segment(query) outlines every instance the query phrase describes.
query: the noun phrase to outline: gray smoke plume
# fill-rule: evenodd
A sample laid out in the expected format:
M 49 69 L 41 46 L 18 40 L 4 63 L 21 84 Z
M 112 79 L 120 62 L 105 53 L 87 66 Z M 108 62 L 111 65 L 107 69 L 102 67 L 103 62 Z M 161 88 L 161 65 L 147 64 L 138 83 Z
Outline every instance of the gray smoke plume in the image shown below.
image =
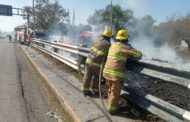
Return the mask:
M 177 61 L 181 62 L 182 61 L 177 54 L 173 48 L 172 48 L 166 43 L 163 45 L 159 47 L 155 46 L 154 41 L 155 40 L 151 38 L 143 35 L 142 35 L 135 37 L 131 42 L 131 44 L 136 48 L 143 52 L 143 53 L 145 57 L 145 58 L 152 59 L 158 59 L 167 61 L 171 62 L 175 62 Z
M 135 25 L 127 27 L 129 31 L 129 36 L 131 33 L 132 37 L 131 41 L 129 37 L 130 42 L 134 47 L 142 52 L 144 56 L 144 58 L 151 59 L 157 59 L 169 62 L 169 63 L 173 63 L 180 64 L 184 63 L 182 58 L 178 55 L 174 48 L 167 43 L 166 41 L 162 40 L 162 43 L 158 45 L 156 44 L 157 42 L 157 38 L 155 37 L 158 37 L 157 33 L 153 30 L 154 26 L 154 22 L 155 22 L 151 16 L 145 16 L 145 17 L 138 19 L 137 20 Z

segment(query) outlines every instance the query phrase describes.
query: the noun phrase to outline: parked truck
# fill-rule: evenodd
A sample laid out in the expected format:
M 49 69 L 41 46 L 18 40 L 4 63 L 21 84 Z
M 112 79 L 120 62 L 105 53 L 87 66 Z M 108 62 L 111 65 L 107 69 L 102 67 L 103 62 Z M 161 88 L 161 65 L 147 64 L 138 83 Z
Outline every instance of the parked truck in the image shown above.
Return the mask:
M 26 27 L 19 27 L 15 28 L 15 40 L 20 43 L 23 44 L 29 45 L 28 44 L 30 43 L 31 29 Z

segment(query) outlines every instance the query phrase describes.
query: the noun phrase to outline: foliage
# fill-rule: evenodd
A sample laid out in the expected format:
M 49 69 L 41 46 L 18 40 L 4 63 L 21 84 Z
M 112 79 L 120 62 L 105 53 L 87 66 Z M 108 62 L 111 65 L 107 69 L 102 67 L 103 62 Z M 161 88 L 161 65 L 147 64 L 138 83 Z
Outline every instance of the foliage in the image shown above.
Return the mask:
M 85 25 L 79 24 L 81 25 L 76 26 L 78 25 L 67 25 L 68 30 L 71 30 L 69 31 L 68 32 L 68 36 L 75 38 L 76 36 L 82 32 L 87 31 L 92 31 L 92 27 L 89 25 Z
M 144 36 L 152 38 L 155 41 L 153 42 L 159 45 L 163 44 L 163 43 L 167 42 L 171 45 L 175 46 L 177 43 L 178 45 L 181 40 L 181 39 L 185 39 L 190 40 L 190 14 L 189 14 L 185 16 L 179 16 L 171 15 L 171 17 L 168 17 L 166 22 L 163 22 L 158 25 L 154 25 L 156 21 L 151 17 L 153 16 L 148 15 L 141 18 L 136 18 L 133 16 L 133 12 L 130 10 L 123 10 L 119 5 L 115 5 L 112 7 L 113 19 L 113 26 L 116 32 L 120 27 L 123 27 L 127 29 L 129 33 L 130 37 L 130 41 L 131 40 L 136 37 L 140 36 Z M 90 16 L 89 15 L 88 22 L 89 24 L 94 26 L 97 28 L 101 28 L 102 30 L 104 26 L 110 24 L 110 14 L 111 8 L 109 4 L 105 9 L 96 10 L 94 14 Z
M 84 25 L 80 24 L 78 27 L 79 27 L 79 31 L 80 33 L 86 31 L 92 31 L 92 27 L 89 25 Z
M 121 27 L 126 26 L 126 24 L 133 23 L 134 20 L 133 13 L 131 10 L 124 10 L 118 5 L 113 5 L 112 8 L 109 4 L 105 9 L 96 10 L 94 14 L 87 19 L 88 23 L 95 26 L 99 25 L 101 26 L 110 25 L 110 11 L 112 11 L 112 23 L 115 30 L 117 30 Z
M 49 0 L 36 0 L 35 15 L 36 25 L 37 29 L 43 30 L 49 33 L 55 32 L 61 34 L 70 35 L 68 36 L 74 37 L 80 33 L 80 32 L 87 31 L 91 31 L 93 26 L 97 29 L 102 29 L 106 26 L 110 26 L 110 11 L 112 11 L 112 15 L 113 17 L 112 21 L 115 32 L 120 28 L 123 27 L 127 29 L 132 40 L 135 37 L 143 35 L 143 36 L 147 36 L 155 39 L 157 43 L 162 43 L 167 42 L 170 44 L 174 45 L 178 44 L 180 40 L 184 38 L 189 40 L 190 38 L 190 14 L 183 16 L 176 17 L 175 15 L 171 15 L 166 22 L 163 22 L 158 25 L 154 25 L 156 21 L 151 17 L 153 16 L 148 15 L 141 18 L 135 18 L 133 15 L 133 11 L 126 9 L 122 9 L 119 5 L 115 5 L 111 8 L 110 4 L 104 8 L 106 9 L 95 10 L 95 13 L 89 17 L 87 21 L 88 21 L 89 25 L 78 25 L 65 24 L 65 20 L 69 15 L 69 14 L 58 2 L 50 3 L 49 4 Z M 30 18 L 22 17 L 25 19 L 29 19 L 29 22 L 32 15 L 32 9 L 30 6 L 26 6 L 23 11 L 23 14 L 28 14 Z
M 66 33 L 67 29 L 65 24 L 64 23 L 66 19 L 69 15 L 69 14 L 57 1 L 53 3 L 50 3 L 49 0 L 36 0 L 35 13 L 35 24 L 36 29 L 41 30 L 48 32 L 52 32 L 54 29 L 58 27 L 59 30 L 63 32 L 60 33 Z M 25 19 L 29 19 L 29 22 L 32 15 L 32 8 L 30 6 L 26 6 L 23 11 L 22 13 L 26 15 L 29 15 L 28 18 L 26 16 L 22 17 Z M 30 24 L 32 28 L 33 23 L 31 21 Z
M 30 6 L 25 6 L 23 9 L 22 13 L 24 14 L 23 19 L 27 19 L 27 17 L 30 18 L 32 17 L 32 7 Z
M 55 24 L 53 26 L 49 27 L 49 28 L 46 32 L 49 34 L 64 35 L 67 35 L 68 31 L 67 25 L 64 23 L 59 23 Z
M 190 15 L 185 15 L 187 16 L 177 18 L 177 19 L 173 17 L 168 20 L 167 22 L 161 23 L 157 26 L 156 27 L 155 29 L 157 34 L 159 35 L 159 39 L 163 41 L 165 41 L 175 46 L 176 45 L 180 43 L 181 39 L 188 39 L 189 41 L 190 37 Z
M 128 30 L 130 35 L 130 39 L 132 39 L 137 36 L 143 36 L 141 35 L 145 36 L 152 37 L 154 36 L 153 32 L 154 30 L 154 26 L 155 20 L 149 15 L 143 17 L 138 19 L 136 18 L 134 18 L 133 23 L 129 24 L 126 26 L 125 26 Z
M 35 11 L 36 17 L 35 16 L 36 24 L 38 26 L 35 26 L 39 29 L 46 30 L 50 29 L 50 27 L 54 26 L 56 24 L 62 23 L 67 16 L 68 16 L 68 12 L 66 12 L 66 10 L 57 2 L 53 3 L 49 3 L 48 0 L 36 0 L 36 7 Z
M 31 16 L 32 18 L 32 7 L 28 6 L 25 6 L 22 11 L 23 17 L 22 15 L 23 19 L 27 20 L 28 26 L 31 27 L 32 27 Z

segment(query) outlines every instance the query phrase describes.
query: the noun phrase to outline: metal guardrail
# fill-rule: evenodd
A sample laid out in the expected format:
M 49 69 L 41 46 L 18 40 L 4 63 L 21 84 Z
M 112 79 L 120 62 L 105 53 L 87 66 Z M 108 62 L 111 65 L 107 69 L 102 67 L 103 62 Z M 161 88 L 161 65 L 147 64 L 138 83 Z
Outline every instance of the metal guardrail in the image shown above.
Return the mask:
M 172 83 L 176 85 L 178 85 L 185 88 L 186 89 L 190 90 L 190 69 L 181 67 L 177 67 L 164 63 L 157 62 L 150 60 L 143 59 L 135 63 L 135 67 L 133 63 L 129 66 L 126 67 L 133 72 L 148 76 L 154 78 L 162 80 L 166 82 Z M 157 115 L 167 121 L 177 122 L 182 121 L 190 121 L 190 112 L 178 107 L 160 99 L 149 94 L 144 93 L 133 89 L 129 89 L 127 92 L 123 91 L 123 93 L 128 94 L 127 98 L 133 102 L 134 102 L 139 106 L 143 108 L 148 110 L 150 112 Z M 86 58 L 90 50 L 91 49 L 79 46 L 70 45 L 56 42 L 50 42 L 45 40 L 39 39 L 33 39 L 31 43 L 32 46 L 36 48 L 64 63 L 76 70 L 77 70 L 83 73 L 84 71 L 84 58 Z M 72 53 L 80 56 L 81 57 L 75 60 L 57 53 L 57 50 L 60 50 Z M 45 45 L 52 47 L 52 49 L 51 50 L 45 49 Z M 128 97 L 131 96 L 133 97 Z

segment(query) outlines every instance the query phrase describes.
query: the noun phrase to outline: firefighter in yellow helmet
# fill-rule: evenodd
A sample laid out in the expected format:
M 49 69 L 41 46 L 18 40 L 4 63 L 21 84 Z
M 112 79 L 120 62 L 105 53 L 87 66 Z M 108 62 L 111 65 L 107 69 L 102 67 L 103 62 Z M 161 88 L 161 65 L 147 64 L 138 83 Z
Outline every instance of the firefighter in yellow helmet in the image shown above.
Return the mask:
M 112 36 L 112 34 L 110 30 L 109 29 L 105 29 L 103 33 L 102 32 L 102 36 L 95 41 L 92 46 L 89 54 L 86 61 L 85 67 L 85 71 L 83 79 L 83 82 L 82 91 L 84 95 L 95 95 L 97 96 L 99 92 L 98 91 L 98 85 L 99 77 L 100 67 L 103 61 L 103 59 L 107 56 L 109 48 L 111 44 L 110 43 L 110 39 Z M 91 86 L 91 91 L 90 89 Z
M 124 82 L 123 82 L 125 75 L 126 68 L 125 67 L 128 57 L 132 57 L 140 59 L 142 55 L 142 53 L 131 47 L 132 46 L 128 44 L 128 35 L 127 30 L 123 29 L 119 30 L 116 36 L 116 42 L 112 44 L 109 50 L 106 63 L 103 71 L 103 75 L 108 85 L 108 106 L 107 108 L 109 113 L 113 115 L 119 113 L 120 111 L 118 104 L 120 96 L 121 90 L 123 88 Z

